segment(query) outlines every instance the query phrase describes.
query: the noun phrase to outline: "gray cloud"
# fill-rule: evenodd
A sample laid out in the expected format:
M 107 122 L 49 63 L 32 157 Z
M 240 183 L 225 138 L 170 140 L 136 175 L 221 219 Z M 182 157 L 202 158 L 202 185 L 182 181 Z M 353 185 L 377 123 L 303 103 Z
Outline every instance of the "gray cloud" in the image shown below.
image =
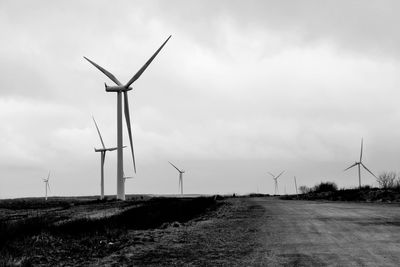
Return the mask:
M 259 1 L 121 1 L 111 4 L 106 1 L 34 1 L 1 1 L 0 6 L 0 31 L 6 39 L 0 45 L 0 144 L 3 150 L 0 154 L 0 197 L 42 195 L 41 177 L 50 169 L 54 172 L 54 195 L 97 194 L 99 156 L 92 151 L 99 143 L 90 115 L 96 116 L 106 142 L 115 145 L 116 95 L 104 92 L 104 82 L 110 83 L 107 78 L 81 57 L 87 56 L 114 73 L 122 81 L 128 81 L 169 34 L 174 36 L 130 92 L 130 101 L 138 166 L 137 180 L 130 185 L 128 192 L 143 193 L 169 193 L 176 189 L 167 160 L 176 161 L 188 170 L 188 192 L 254 192 L 257 184 L 270 193 L 274 185 L 263 179 L 265 172 L 286 169 L 289 177 L 295 173 L 301 182 L 310 185 L 324 178 L 337 181 L 340 186 L 352 186 L 353 174 L 340 172 L 357 157 L 361 135 L 366 139 L 366 160 L 373 170 L 396 169 L 399 131 L 394 125 L 398 124 L 399 48 L 397 2 L 391 1 L 303 1 L 299 2 Z M 111 153 L 107 160 L 107 191 L 114 194 L 115 156 Z M 126 159 L 126 173 L 132 172 L 128 153 Z M 365 177 L 368 184 L 375 181 Z
M 223 27 L 224 23 L 228 23 L 245 38 L 247 32 L 256 32 L 259 39 L 271 34 L 278 34 L 282 40 L 282 47 L 294 45 L 307 45 L 314 42 L 331 42 L 338 46 L 338 49 L 346 49 L 366 55 L 377 57 L 384 56 L 397 58 L 399 54 L 400 37 L 397 28 L 400 19 L 397 15 L 400 5 L 397 1 L 363 1 L 359 0 L 347 1 L 318 1 L 314 0 L 304 1 L 261 1 L 257 0 L 245 1 L 177 1 L 173 2 L 158 1 L 151 7 L 158 11 L 156 15 L 165 18 L 165 22 L 177 27 L 199 43 L 215 46 L 225 50 Z M 268 41 L 263 44 L 268 48 Z

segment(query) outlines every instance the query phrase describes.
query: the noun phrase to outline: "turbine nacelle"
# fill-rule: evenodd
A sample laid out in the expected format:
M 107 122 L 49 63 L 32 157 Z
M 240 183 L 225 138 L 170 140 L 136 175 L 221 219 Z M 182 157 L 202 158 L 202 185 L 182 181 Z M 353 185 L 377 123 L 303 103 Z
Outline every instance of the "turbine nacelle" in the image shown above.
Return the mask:
M 118 149 L 117 147 L 113 147 L 111 148 L 101 148 L 97 149 L 99 148 L 94 148 L 95 153 L 96 152 L 100 152 L 113 151 Z M 124 148 L 126 148 L 126 146 L 121 147 Z
M 129 91 L 133 89 L 132 87 L 126 87 L 121 85 L 115 86 L 108 86 L 105 82 L 105 90 L 108 92 L 124 92 Z

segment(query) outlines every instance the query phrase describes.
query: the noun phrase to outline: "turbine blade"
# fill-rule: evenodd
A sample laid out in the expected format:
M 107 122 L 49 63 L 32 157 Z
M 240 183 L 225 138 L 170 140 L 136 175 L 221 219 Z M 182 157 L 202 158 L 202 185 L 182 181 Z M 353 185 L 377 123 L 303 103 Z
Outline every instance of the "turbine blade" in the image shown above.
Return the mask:
M 285 171 L 282 171 L 276 178 L 276 179 L 280 177 Z
M 127 91 L 124 91 L 124 108 L 125 116 L 127 127 L 130 144 L 131 151 L 132 155 L 134 170 L 135 174 L 136 172 L 136 168 L 134 152 L 133 147 L 132 133 L 130 120 L 129 107 Z
M 372 174 L 372 170 L 371 172 L 362 162 L 361 164 L 364 168 L 366 170 L 376 178 L 378 178 L 373 172 Z
M 49 190 L 50 191 L 51 191 L 49 183 L 48 182 L 46 183 Z
M 357 165 L 357 163 L 354 163 L 354 164 L 345 169 L 344 171 L 346 171 L 351 168 Z
M 125 86 L 125 88 L 128 88 L 131 84 L 137 80 L 150 64 L 157 55 L 168 41 L 171 37 L 171 34 L 161 46 L 152 56 L 142 67 L 131 79 Z
M 267 173 L 270 174 L 274 179 L 275 177 L 275 175 L 270 172 Z
M 103 141 L 102 137 L 97 124 L 93 116 L 92 117 L 92 118 L 94 122 L 96 128 L 102 144 L 103 148 L 104 149 L 105 149 L 105 145 Z
M 363 147 L 363 137 L 361 140 L 361 144 L 360 157 L 360 163 L 362 161 Z
M 50 176 L 50 172 L 49 170 L 47 181 L 49 180 Z
M 84 58 L 98 69 L 103 73 L 110 79 L 115 83 L 120 86 L 122 86 L 122 85 L 119 81 L 114 75 L 103 68 L 94 62 L 89 59 L 85 57 Z
M 174 168 L 178 170 L 178 172 L 181 172 L 181 170 L 175 166 L 175 165 L 168 161 Z

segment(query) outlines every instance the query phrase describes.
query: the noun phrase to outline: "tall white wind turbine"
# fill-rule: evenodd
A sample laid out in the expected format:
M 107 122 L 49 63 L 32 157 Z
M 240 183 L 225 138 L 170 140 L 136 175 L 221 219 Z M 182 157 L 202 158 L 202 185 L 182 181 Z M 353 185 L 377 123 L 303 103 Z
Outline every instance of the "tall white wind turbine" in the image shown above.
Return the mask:
M 106 153 L 108 151 L 113 151 L 117 149 L 117 147 L 106 148 L 99 129 L 94 117 L 92 117 L 94 123 L 100 139 L 102 146 L 100 149 L 94 148 L 95 152 L 100 152 L 101 154 L 101 176 L 100 187 L 101 185 L 100 199 L 104 199 L 104 165 Z
M 50 171 L 49 171 L 47 179 L 44 178 L 43 181 L 45 185 L 45 200 L 47 201 L 48 196 L 48 192 L 47 190 L 51 191 L 50 190 L 49 181 L 50 175 Z
M 133 162 L 133 167 L 136 174 L 136 167 L 133 146 L 132 134 L 129 109 L 128 96 L 127 92 L 133 89 L 130 87 L 142 74 L 161 50 L 167 42 L 171 37 L 170 35 L 166 40 L 161 46 L 148 60 L 130 80 L 124 85 L 111 73 L 105 69 L 94 62 L 85 57 L 83 57 L 98 69 L 118 86 L 109 86 L 105 83 L 105 88 L 106 92 L 117 92 L 117 199 L 125 200 L 125 189 L 123 179 L 123 146 L 122 123 L 122 92 L 124 96 L 124 110 L 130 144 L 131 151 Z
M 359 184 L 359 188 L 361 188 L 361 166 L 366 170 L 372 175 L 376 178 L 378 177 L 371 171 L 362 163 L 363 149 L 363 137 L 361 140 L 361 146 L 359 162 L 355 162 L 355 163 L 344 170 L 345 171 L 346 171 L 353 167 L 358 166 L 358 170 Z
M 286 171 L 282 171 L 279 175 L 275 176 L 275 175 L 269 172 L 267 173 L 269 174 L 273 177 L 275 186 L 274 194 L 277 195 L 279 193 L 278 186 L 278 178 Z
M 183 195 L 183 173 L 185 173 L 185 171 L 184 170 L 180 170 L 180 169 L 170 162 L 169 162 L 179 173 L 179 187 L 181 195 Z

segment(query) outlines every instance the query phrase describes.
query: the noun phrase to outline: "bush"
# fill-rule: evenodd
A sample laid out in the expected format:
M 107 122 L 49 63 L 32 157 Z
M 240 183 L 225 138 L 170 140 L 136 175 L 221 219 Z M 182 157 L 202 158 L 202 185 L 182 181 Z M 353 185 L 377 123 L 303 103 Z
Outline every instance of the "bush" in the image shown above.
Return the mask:
M 332 192 L 337 191 L 338 187 L 337 187 L 336 183 L 332 182 L 322 182 L 319 184 L 314 186 L 312 190 L 312 192 L 316 193 L 323 192 Z
M 370 185 L 364 185 L 358 188 L 360 190 L 369 191 L 373 189 Z
M 303 185 L 298 188 L 301 194 L 306 194 L 310 192 L 311 192 L 311 188 L 308 187 L 304 185 Z
M 399 176 L 397 180 L 396 180 L 394 189 L 398 191 L 400 191 L 400 178 Z

